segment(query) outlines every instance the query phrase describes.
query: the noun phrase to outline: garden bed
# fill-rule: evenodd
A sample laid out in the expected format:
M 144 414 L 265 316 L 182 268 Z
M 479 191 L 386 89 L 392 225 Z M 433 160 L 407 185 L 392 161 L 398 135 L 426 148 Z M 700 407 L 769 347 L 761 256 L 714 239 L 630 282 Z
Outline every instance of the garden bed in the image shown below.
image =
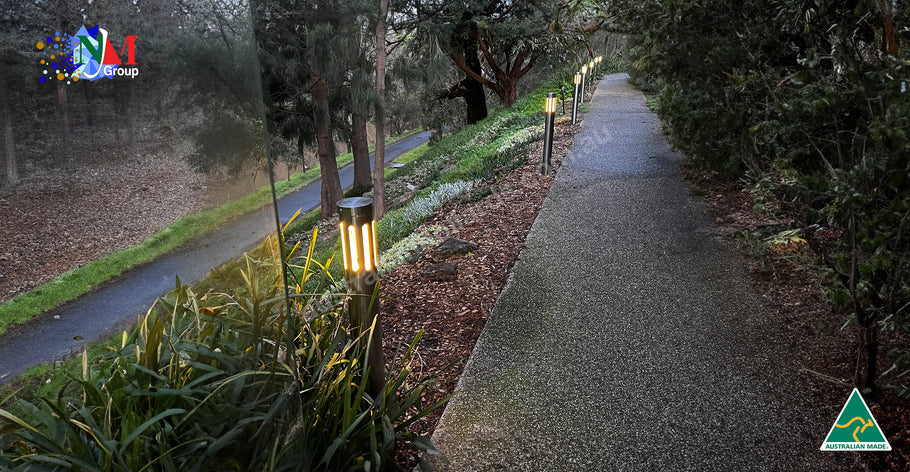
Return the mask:
M 491 188 L 492 193 L 476 202 L 448 204 L 427 221 L 424 227 L 439 226 L 439 240 L 451 237 L 468 241 L 478 246 L 477 250 L 465 255 L 442 257 L 431 248 L 426 248 L 416 261 L 404 264 L 387 275 L 382 281 L 382 320 L 386 357 L 391 358 L 396 348 L 409 344 L 417 330 L 425 330 L 419 349 L 422 365 L 414 370 L 425 376 L 438 375 L 437 389 L 424 392 L 423 404 L 432 404 L 452 393 L 495 302 L 503 288 L 511 269 L 524 246 L 524 242 L 554 179 L 555 171 L 544 178 L 539 171 L 543 143 L 539 141 L 529 148 L 527 163 L 506 174 L 499 174 L 480 186 Z M 556 168 L 571 147 L 578 126 L 565 121 L 556 125 L 553 157 Z M 431 281 L 421 272 L 443 262 L 455 263 L 458 277 L 452 281 Z M 444 409 L 438 409 L 413 425 L 411 430 L 425 437 L 430 437 Z M 416 464 L 417 454 L 413 448 L 401 448 L 398 457 L 401 465 L 410 468 Z

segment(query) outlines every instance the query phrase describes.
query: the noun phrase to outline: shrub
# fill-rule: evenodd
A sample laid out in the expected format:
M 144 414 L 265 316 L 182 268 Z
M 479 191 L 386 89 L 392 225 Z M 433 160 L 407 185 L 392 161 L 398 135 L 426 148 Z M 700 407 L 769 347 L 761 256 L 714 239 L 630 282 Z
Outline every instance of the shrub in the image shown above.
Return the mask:
M 621 0 L 611 4 L 617 27 L 633 35 L 633 75 L 637 81 L 658 92 L 657 109 L 674 142 L 698 165 L 737 178 L 748 172 L 755 182 L 765 175 L 787 174 L 788 182 L 775 188 L 788 201 L 798 201 L 806 225 L 831 225 L 842 237 L 837 245 L 815 248 L 829 268 L 831 301 L 857 323 L 856 337 L 860 353 L 855 384 L 875 394 L 878 329 L 910 326 L 910 242 L 908 238 L 910 170 L 910 49 L 905 31 L 910 22 L 910 3 L 820 0 L 805 3 L 786 0 L 732 2 L 671 0 L 662 2 Z

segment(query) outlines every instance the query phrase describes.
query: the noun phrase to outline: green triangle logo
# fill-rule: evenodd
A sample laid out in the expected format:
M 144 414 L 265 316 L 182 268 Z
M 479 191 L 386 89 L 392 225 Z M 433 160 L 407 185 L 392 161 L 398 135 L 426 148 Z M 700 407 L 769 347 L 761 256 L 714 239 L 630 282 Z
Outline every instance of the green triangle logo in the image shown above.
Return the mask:
M 852 393 L 842 409 L 820 449 L 824 451 L 890 451 L 891 447 L 858 390 L 854 388 Z

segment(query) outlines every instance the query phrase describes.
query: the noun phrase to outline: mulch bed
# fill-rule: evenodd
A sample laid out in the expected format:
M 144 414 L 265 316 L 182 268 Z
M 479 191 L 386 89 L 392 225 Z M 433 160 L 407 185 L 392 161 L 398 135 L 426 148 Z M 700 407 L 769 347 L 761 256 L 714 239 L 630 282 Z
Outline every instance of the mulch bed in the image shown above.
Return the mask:
M 443 229 L 440 240 L 450 237 L 468 241 L 478 246 L 477 250 L 465 255 L 442 257 L 432 248 L 426 249 L 415 262 L 402 265 L 384 278 L 382 284 L 382 315 L 385 356 L 390 360 L 396 348 L 409 346 L 418 330 L 425 330 L 418 349 L 422 364 L 414 369 L 423 377 L 439 375 L 435 389 L 428 389 L 421 398 L 424 406 L 431 405 L 453 392 L 474 346 L 520 252 L 523 248 L 526 237 L 551 186 L 555 170 L 547 177 L 541 176 L 539 171 L 542 143 L 533 144 L 527 154 L 527 164 L 483 184 L 492 187 L 493 192 L 479 201 L 465 204 L 448 204 L 427 221 L 426 225 L 438 225 Z M 571 146 L 579 126 L 564 122 L 556 125 L 553 153 L 553 162 L 556 169 Z M 453 281 L 432 281 L 420 272 L 442 262 L 455 263 L 457 275 Z M 414 424 L 410 430 L 426 437 L 430 437 L 443 411 L 441 407 Z M 417 464 L 417 453 L 411 448 L 399 448 L 397 460 L 401 466 L 409 469 Z
M 819 275 L 813 268 L 792 262 L 792 257 L 771 257 L 764 261 L 750 260 L 751 274 L 767 305 L 775 310 L 781 325 L 786 327 L 801 348 L 799 362 L 801 374 L 813 376 L 812 390 L 805 393 L 818 402 L 820 408 L 830 409 L 832 423 L 847 399 L 846 395 L 852 388 L 856 362 L 857 344 L 854 325 L 841 329 L 846 317 L 844 313 L 835 313 L 821 291 Z M 804 227 L 798 219 L 799 208 L 789 208 L 785 202 L 777 202 L 782 211 L 761 217 L 752 210 L 756 200 L 736 183 L 718 181 L 713 176 L 684 165 L 684 176 L 704 194 L 702 198 L 709 206 L 715 221 L 726 235 L 733 237 L 737 232 L 772 227 L 782 230 Z M 900 398 L 889 388 L 881 388 L 880 398 L 875 402 L 865 399 L 891 446 L 892 452 L 867 452 L 853 453 L 856 469 L 876 471 L 910 470 L 910 403 Z M 910 344 L 904 335 L 892 331 L 880 333 L 879 373 L 884 372 L 893 362 L 888 353 L 893 348 Z M 801 249 L 810 260 L 814 257 L 810 246 Z

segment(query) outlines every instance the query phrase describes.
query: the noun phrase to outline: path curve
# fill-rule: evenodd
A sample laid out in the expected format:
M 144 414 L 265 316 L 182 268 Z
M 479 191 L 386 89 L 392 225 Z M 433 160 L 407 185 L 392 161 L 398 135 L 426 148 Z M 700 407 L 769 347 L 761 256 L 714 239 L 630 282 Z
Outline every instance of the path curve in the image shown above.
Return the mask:
M 214 268 L 255 247 L 269 234 L 275 232 L 275 222 L 271 204 L 235 218 L 209 233 L 194 239 L 148 263 L 128 271 L 76 299 L 20 325 L 14 326 L 0 336 L 0 383 L 10 380 L 32 366 L 62 358 L 81 350 L 85 343 L 115 334 L 144 315 L 158 297 L 174 288 L 177 274 L 183 283 L 193 283 L 203 278 Z M 279 200 L 279 217 L 284 223 L 300 208 L 303 215 L 320 205 L 321 179 L 317 180 Z M 386 163 L 429 141 L 431 131 L 422 131 L 386 146 Z M 342 187 L 347 188 L 353 184 L 353 164 L 339 170 Z M 374 163 L 372 152 L 370 157 L 371 169 Z

